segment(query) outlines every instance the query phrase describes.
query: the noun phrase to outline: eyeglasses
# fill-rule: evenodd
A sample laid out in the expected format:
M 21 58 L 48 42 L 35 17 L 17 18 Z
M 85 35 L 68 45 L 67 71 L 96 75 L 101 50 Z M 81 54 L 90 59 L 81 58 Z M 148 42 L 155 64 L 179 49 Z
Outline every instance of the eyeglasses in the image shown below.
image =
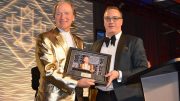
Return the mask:
M 112 20 L 114 22 L 118 21 L 118 20 L 123 18 L 116 16 L 109 17 L 111 16 L 107 16 L 103 18 L 108 22 L 110 22 Z

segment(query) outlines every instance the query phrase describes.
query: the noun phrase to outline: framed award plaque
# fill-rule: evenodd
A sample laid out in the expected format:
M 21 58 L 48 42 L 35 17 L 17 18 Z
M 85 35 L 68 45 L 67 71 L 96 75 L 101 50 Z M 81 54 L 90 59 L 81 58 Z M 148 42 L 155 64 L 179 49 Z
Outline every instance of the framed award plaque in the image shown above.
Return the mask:
M 70 48 L 68 54 L 65 66 L 65 76 L 68 75 L 72 75 L 70 76 L 77 78 L 75 79 L 86 78 L 90 78 L 95 79 L 95 83 L 104 85 L 105 84 L 107 83 L 107 78 L 105 76 L 109 71 L 109 70 L 111 55 L 99 53 L 94 52 L 90 51 L 85 51 L 80 49 L 74 48 Z

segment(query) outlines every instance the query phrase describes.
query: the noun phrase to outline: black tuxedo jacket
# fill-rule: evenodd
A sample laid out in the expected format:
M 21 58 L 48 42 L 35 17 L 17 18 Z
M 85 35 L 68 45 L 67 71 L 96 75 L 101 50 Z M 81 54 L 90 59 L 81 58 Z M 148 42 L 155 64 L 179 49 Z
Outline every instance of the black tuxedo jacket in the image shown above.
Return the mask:
M 118 100 L 119 101 L 142 101 L 144 100 L 142 91 L 141 84 L 128 84 L 127 81 L 128 77 L 129 77 L 136 73 L 146 69 L 147 67 L 147 60 L 143 44 L 143 42 L 141 39 L 134 36 L 126 35 L 122 34 L 119 40 L 116 52 L 114 69 L 122 71 L 122 82 L 117 82 L 116 78 L 113 82 L 113 85 L 116 96 Z M 92 47 L 92 50 L 96 52 L 100 52 L 103 42 L 104 39 L 103 39 L 95 42 Z

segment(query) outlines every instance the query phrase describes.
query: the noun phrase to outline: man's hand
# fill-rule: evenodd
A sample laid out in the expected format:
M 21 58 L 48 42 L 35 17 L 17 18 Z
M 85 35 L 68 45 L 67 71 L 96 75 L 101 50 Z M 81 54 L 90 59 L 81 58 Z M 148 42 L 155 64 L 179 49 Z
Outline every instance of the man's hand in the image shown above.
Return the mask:
M 106 86 L 107 87 L 109 87 L 114 79 L 120 78 L 119 77 L 119 72 L 115 70 L 112 71 L 105 75 L 105 77 L 108 77 L 108 82 Z
M 91 85 L 95 85 L 95 80 L 93 79 L 83 78 L 79 80 L 78 81 L 77 85 L 78 87 L 87 88 L 91 86 Z

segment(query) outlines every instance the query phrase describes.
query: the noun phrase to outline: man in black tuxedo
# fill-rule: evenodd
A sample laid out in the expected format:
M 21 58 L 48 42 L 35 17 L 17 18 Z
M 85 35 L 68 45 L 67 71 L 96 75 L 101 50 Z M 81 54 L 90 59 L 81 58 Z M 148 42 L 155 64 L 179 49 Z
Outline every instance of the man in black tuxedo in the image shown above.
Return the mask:
M 108 82 L 106 86 L 98 85 L 94 88 L 98 88 L 98 92 L 96 97 L 96 101 L 144 101 L 143 94 L 141 86 L 142 85 L 137 83 L 135 84 L 128 84 L 127 82 L 127 78 L 138 72 L 145 70 L 147 67 L 147 60 L 145 52 L 143 45 L 143 41 L 139 38 L 134 36 L 127 35 L 122 32 L 121 27 L 123 23 L 123 19 L 121 10 L 118 7 L 114 6 L 108 6 L 105 11 L 104 16 L 104 24 L 106 32 L 106 38 L 102 39 L 95 42 L 92 47 L 92 50 L 97 52 L 104 53 L 112 55 L 111 58 L 110 68 L 109 72 L 104 76 L 108 77 Z

